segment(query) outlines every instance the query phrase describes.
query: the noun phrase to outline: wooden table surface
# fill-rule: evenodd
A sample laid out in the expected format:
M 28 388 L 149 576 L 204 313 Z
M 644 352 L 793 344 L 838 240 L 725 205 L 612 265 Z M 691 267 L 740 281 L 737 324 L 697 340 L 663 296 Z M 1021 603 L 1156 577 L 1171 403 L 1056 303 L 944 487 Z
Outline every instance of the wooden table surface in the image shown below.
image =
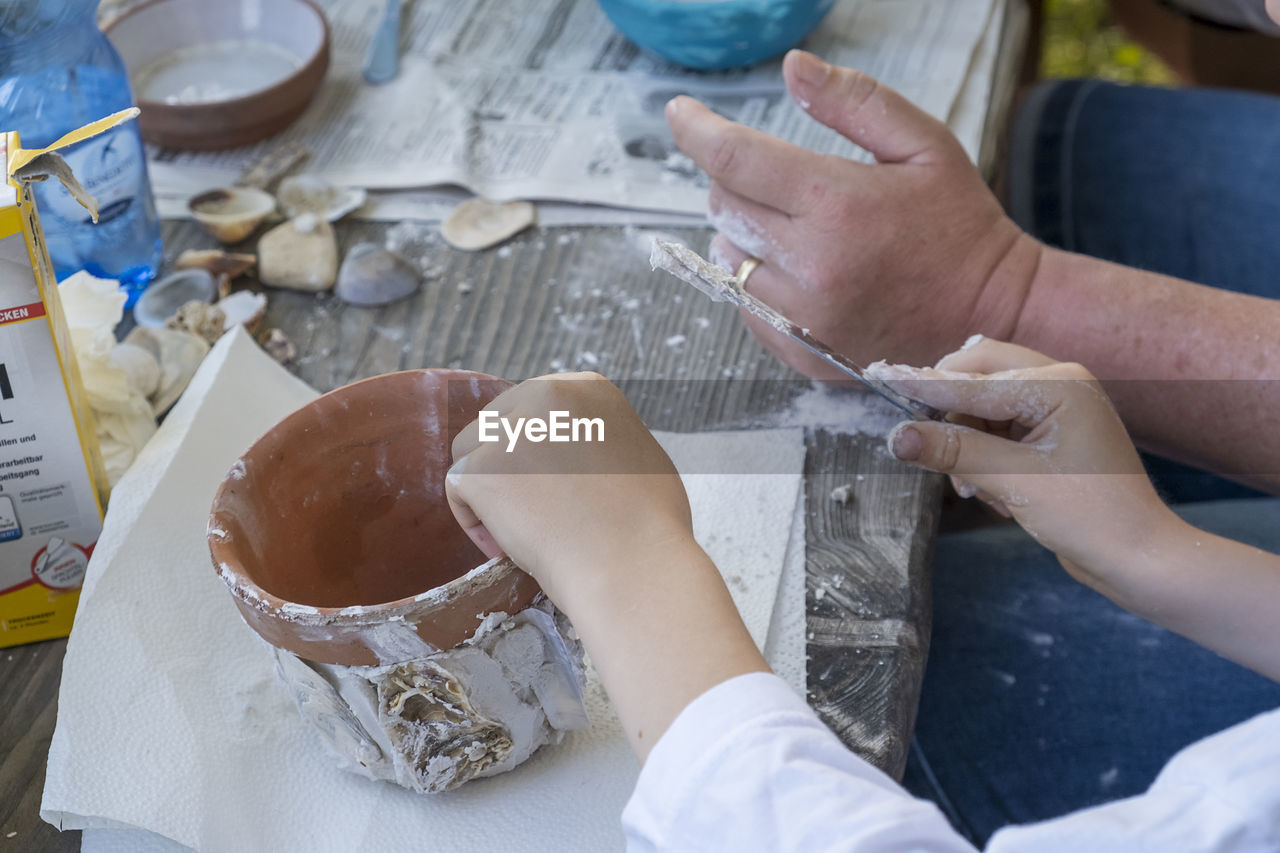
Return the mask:
M 466 254 L 435 243 L 426 254 L 432 274 L 415 297 L 377 310 L 347 306 L 333 297 L 272 290 L 267 324 L 283 329 L 299 348 L 298 375 L 321 392 L 381 372 L 424 366 L 464 366 L 517 380 L 562 369 L 595 369 L 619 383 L 649 426 L 670 431 L 785 424 L 790 402 L 814 388 L 767 354 L 728 307 L 713 304 L 664 274 L 651 272 L 646 259 L 652 229 L 599 228 L 533 229 L 498 249 Z M 940 480 L 901 466 L 883 450 L 883 436 L 808 429 L 806 470 L 808 675 L 811 704 L 851 748 L 894 775 L 903 768 L 927 651 L 930 555 L 940 502 Z M 58 685 L 66 641 L 54 641 L 0 650 L 0 850 L 78 850 L 79 832 L 58 833 L 38 816 L 47 753 L 55 722 Z M 170 222 L 165 229 L 167 255 L 212 243 L 193 223 Z M 383 241 L 386 224 L 356 223 L 338 229 L 344 249 L 360 240 Z M 665 232 L 703 251 L 709 236 L 704 228 Z M 855 497 L 845 505 L 829 499 L 832 488 L 853 483 Z M 867 400 L 859 393 L 850 401 L 854 411 Z

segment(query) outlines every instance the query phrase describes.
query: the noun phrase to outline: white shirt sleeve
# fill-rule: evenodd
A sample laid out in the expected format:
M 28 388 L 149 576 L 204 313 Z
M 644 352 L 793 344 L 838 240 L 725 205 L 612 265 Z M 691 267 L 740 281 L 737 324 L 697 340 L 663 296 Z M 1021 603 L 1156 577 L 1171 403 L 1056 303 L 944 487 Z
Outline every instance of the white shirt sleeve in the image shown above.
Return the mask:
M 622 819 L 629 851 L 731 851 L 901 853 L 975 853 L 932 803 L 915 799 L 886 775 L 849 751 L 783 680 L 764 672 L 734 678 L 704 693 L 684 710 L 651 751 Z M 1058 851 L 1193 851 L 1197 853 L 1272 853 L 1280 849 L 1280 711 L 1274 711 L 1207 739 L 1175 755 L 1146 794 L 1037 824 L 1005 828 L 991 838 L 987 853 L 1054 853 Z
M 709 690 L 687 706 L 650 752 L 622 818 L 629 851 L 769 851 L 773 853 L 844 851 L 974 853 L 974 848 L 956 833 L 934 804 L 914 799 L 886 775 L 849 751 L 782 679 L 766 672 L 735 677 Z

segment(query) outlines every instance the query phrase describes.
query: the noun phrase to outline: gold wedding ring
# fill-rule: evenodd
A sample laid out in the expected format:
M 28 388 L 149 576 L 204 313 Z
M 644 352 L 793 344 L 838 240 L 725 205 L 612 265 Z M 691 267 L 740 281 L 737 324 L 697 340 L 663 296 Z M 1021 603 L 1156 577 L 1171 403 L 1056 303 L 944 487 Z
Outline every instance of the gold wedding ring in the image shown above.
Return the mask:
M 748 279 L 753 272 L 763 263 L 762 260 L 753 256 L 749 256 L 738 266 L 735 276 L 738 282 L 738 286 L 745 290 Z

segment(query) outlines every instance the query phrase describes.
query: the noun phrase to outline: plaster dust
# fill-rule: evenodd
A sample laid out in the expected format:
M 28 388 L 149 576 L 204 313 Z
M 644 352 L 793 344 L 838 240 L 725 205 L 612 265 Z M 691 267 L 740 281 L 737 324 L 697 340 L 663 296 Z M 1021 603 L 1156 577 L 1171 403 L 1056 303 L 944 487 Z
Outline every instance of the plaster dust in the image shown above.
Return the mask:
M 277 678 L 271 649 L 244 625 L 234 601 L 209 565 L 206 535 L 209 496 L 243 449 L 283 415 L 316 395 L 273 362 L 237 329 L 220 341 L 191 388 L 114 494 L 106 527 L 88 573 L 64 666 L 57 727 L 50 750 L 41 816 L 68 829 L 87 827 L 84 849 L 113 832 L 135 853 L 156 837 L 208 851 L 270 850 L 277 853 L 421 848 L 426 838 L 435 849 L 510 849 L 513 836 L 527 849 L 598 851 L 623 847 L 618 817 L 635 783 L 637 766 L 597 677 L 588 669 L 583 699 L 593 725 L 537 752 L 518 768 L 431 797 L 338 770 Z M 730 591 L 758 643 L 781 630 L 791 667 L 803 684 L 803 632 L 773 619 L 775 601 L 803 594 L 803 515 L 796 516 L 804 450 L 801 430 L 659 436 L 679 466 L 704 468 L 707 457 L 750 453 L 753 470 L 791 470 L 787 473 L 686 476 L 698 539 L 716 564 L 740 580 Z M 138 606 L 155 600 L 156 590 L 175 590 L 175 607 Z M 788 669 L 769 646 L 770 660 L 780 672 Z M 788 611 L 803 626 L 803 604 Z
M 905 418 L 902 412 L 882 399 L 858 386 L 828 384 L 811 380 L 808 385 L 789 401 L 787 405 L 772 413 L 753 417 L 749 423 L 741 426 L 766 427 L 800 427 L 847 434 L 860 434 L 879 437 L 885 436 Z

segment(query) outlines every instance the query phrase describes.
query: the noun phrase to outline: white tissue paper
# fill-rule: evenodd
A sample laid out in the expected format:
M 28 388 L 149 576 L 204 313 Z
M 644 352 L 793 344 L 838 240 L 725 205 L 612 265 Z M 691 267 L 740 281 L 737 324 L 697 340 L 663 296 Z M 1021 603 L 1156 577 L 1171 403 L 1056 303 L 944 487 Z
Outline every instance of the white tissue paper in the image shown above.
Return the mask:
M 94 417 L 97 435 L 109 483 L 114 486 L 156 430 L 156 420 L 145 391 L 134 386 L 129 372 L 112 359 L 118 346 L 113 331 L 122 318 L 126 296 L 114 280 L 99 279 L 82 270 L 59 284 L 59 292 L 83 386 Z
M 215 489 L 233 460 L 280 418 L 317 395 L 262 353 L 242 329 L 223 336 L 159 432 L 115 490 L 102 537 L 90 564 L 67 654 L 41 812 L 44 819 L 65 829 L 84 828 L 83 850 L 170 853 L 188 848 L 210 851 L 494 850 L 604 851 L 623 847 L 619 818 L 639 770 L 597 679 L 590 675 L 587 701 L 594 725 L 540 751 L 511 773 L 469 783 L 456 791 L 427 796 L 341 771 L 301 721 L 287 690 L 276 678 L 270 648 L 245 624 L 211 566 L 205 540 L 207 515 Z M 804 448 L 801 429 L 659 436 L 678 466 L 691 460 L 760 458 L 759 474 L 698 474 L 685 477 L 699 540 L 722 569 L 750 631 L 780 673 L 803 691 L 803 518 L 799 500 Z

